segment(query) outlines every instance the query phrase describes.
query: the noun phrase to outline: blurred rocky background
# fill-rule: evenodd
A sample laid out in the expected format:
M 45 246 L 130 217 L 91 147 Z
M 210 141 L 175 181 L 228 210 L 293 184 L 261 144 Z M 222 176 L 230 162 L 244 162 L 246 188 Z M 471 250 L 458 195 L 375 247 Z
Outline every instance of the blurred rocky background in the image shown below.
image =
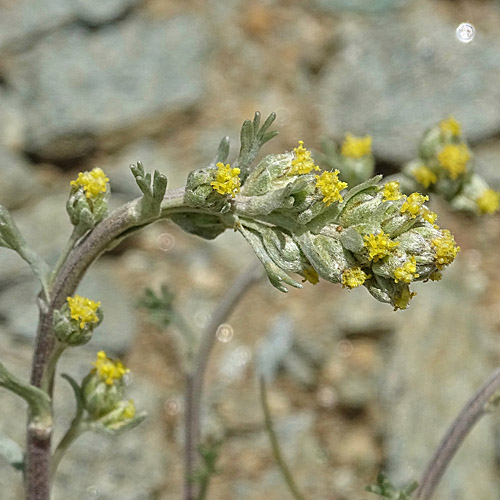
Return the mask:
M 478 171 L 498 190 L 500 186 L 500 1 L 489 0 L 0 0 L 0 203 L 8 207 L 34 248 L 53 264 L 71 230 L 64 206 L 70 180 L 80 171 L 100 165 L 110 177 L 115 206 L 139 195 L 127 166 L 140 159 L 148 170 L 159 169 L 169 177 L 170 187 L 182 186 L 189 171 L 210 162 L 221 138 L 229 134 L 236 156 L 240 123 L 259 109 L 264 116 L 275 110 L 280 136 L 264 147 L 264 153 L 291 150 L 301 138 L 309 148 L 318 148 L 322 136 L 341 140 L 346 132 L 373 135 L 378 171 L 391 174 L 414 155 L 423 131 L 451 114 L 461 121 L 475 152 Z M 355 500 L 373 497 L 363 491 L 383 468 L 397 484 L 417 478 L 452 418 L 500 359 L 500 277 L 498 253 L 500 226 L 497 215 L 478 220 L 451 213 L 437 199 L 432 206 L 440 215 L 440 224 L 451 229 L 463 250 L 440 282 L 416 287 L 418 294 L 407 311 L 395 312 L 371 298 L 365 289 L 348 292 L 325 282 L 283 295 L 263 281 L 253 288 L 227 322 L 231 327 L 216 347 L 209 369 L 203 426 L 206 433 L 223 439 L 218 474 L 213 481 L 208 498 L 246 500 L 290 498 L 273 459 L 264 428 L 255 379 L 256 364 L 274 374 L 268 397 L 283 450 L 307 500 Z M 55 485 L 54 500 L 178 500 L 182 490 L 183 369 L 177 331 L 153 328 L 136 306 L 145 287 L 169 286 L 194 330 L 201 330 L 228 285 L 255 256 L 238 235 L 228 231 L 212 243 L 184 234 L 172 224 L 158 223 L 102 258 L 91 270 L 79 291 L 103 303 L 106 319 L 88 345 L 65 354 L 60 369 L 76 378 L 85 375 L 98 349 L 122 358 L 134 372 L 129 394 L 151 415 L 140 427 L 115 439 L 87 434 L 77 442 L 62 463 Z M 27 379 L 37 317 L 34 302 L 38 289 L 21 259 L 4 248 L 0 254 L 0 358 L 12 371 Z M 500 436 L 494 415 L 480 422 L 456 457 L 436 497 L 444 500 L 499 499 Z M 0 431 L 23 445 L 25 405 L 5 391 L 0 391 Z M 58 438 L 71 420 L 75 402 L 68 384 L 57 379 Z M 22 499 L 20 474 L 0 460 L 0 495 L 3 500 Z M 468 45 L 456 40 L 455 29 L 465 20 L 475 25 L 476 37 Z

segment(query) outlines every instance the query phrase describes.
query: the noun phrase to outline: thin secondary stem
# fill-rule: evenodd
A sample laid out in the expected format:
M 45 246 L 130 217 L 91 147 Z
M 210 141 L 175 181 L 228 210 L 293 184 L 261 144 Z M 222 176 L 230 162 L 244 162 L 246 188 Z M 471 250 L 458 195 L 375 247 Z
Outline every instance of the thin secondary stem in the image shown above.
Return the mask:
M 184 500 L 194 500 L 197 496 L 196 488 L 192 481 L 192 477 L 197 465 L 197 450 L 200 443 L 200 411 L 204 378 L 211 351 L 215 342 L 217 329 L 252 285 L 262 277 L 262 267 L 256 260 L 242 273 L 238 277 L 219 303 L 212 315 L 210 322 L 202 332 L 201 343 L 198 353 L 195 359 L 194 372 L 188 374 L 186 378 L 185 401 L 185 477 Z
M 419 483 L 419 486 L 415 494 L 416 500 L 429 500 L 433 494 L 446 469 L 460 446 L 468 434 L 480 418 L 491 410 L 490 405 L 498 394 L 497 394 L 500 389 L 500 368 L 497 368 L 467 403 L 450 427 L 438 447 L 427 466 Z
M 73 420 L 70 427 L 65 434 L 61 440 L 53 454 L 52 459 L 50 471 L 50 479 L 52 483 L 58 467 L 62 458 L 69 447 L 77 438 L 87 430 L 86 428 L 81 426 L 80 423 L 81 419 L 79 418 Z
M 265 424 L 269 437 L 274 457 L 280 468 L 284 479 L 291 493 L 296 500 L 304 500 L 303 496 L 300 492 L 286 463 L 283 457 L 276 434 L 274 430 L 270 411 L 267 399 L 266 385 L 263 377 L 260 378 L 260 397 L 265 419 Z

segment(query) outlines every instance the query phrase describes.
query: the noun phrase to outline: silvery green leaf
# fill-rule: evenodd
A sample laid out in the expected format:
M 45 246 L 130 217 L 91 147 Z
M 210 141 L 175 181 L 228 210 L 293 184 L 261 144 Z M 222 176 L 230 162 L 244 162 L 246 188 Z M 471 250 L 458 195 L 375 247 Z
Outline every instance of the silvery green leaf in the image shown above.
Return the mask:
M 179 226 L 185 231 L 191 234 L 194 234 L 202 238 L 210 240 L 215 238 L 225 231 L 228 227 L 223 223 L 222 223 L 219 217 L 214 215 L 198 213 L 180 213 L 176 214 L 172 214 L 170 218 L 173 222 Z
M 226 162 L 229 155 L 229 153 L 230 143 L 228 135 L 220 141 L 217 152 L 215 157 L 211 163 L 210 166 L 215 167 L 217 163 L 221 162 L 224 163 Z
M 0 455 L 13 467 L 18 470 L 23 470 L 24 466 L 24 452 L 22 448 L 14 441 L 4 435 L 0 432 Z
M 340 231 L 340 240 L 344 248 L 354 253 L 359 253 L 363 250 L 364 246 L 364 242 L 362 236 L 352 227 Z

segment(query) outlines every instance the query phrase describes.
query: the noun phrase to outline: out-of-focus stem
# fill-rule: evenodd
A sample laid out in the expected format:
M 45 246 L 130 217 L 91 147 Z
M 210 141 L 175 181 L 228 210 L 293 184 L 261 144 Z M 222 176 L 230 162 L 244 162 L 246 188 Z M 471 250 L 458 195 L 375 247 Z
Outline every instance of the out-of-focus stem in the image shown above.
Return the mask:
M 466 404 L 449 428 L 427 466 L 419 482 L 419 486 L 415 494 L 416 500 L 429 500 L 433 494 L 446 469 L 460 446 L 468 434 L 480 418 L 491 410 L 491 403 L 497 403 L 494 400 L 500 390 L 500 368 L 497 368 L 483 384 L 473 396 Z
M 262 277 L 262 269 L 260 264 L 256 260 L 243 272 L 239 275 L 218 304 L 212 315 L 210 322 L 202 332 L 201 341 L 197 356 L 195 357 L 194 370 L 186 376 L 185 403 L 185 477 L 184 500 L 195 500 L 198 496 L 196 485 L 192 482 L 192 476 L 198 463 L 197 450 L 200 443 L 200 411 L 204 378 L 211 351 L 215 342 L 217 329 L 248 290 L 250 286 Z

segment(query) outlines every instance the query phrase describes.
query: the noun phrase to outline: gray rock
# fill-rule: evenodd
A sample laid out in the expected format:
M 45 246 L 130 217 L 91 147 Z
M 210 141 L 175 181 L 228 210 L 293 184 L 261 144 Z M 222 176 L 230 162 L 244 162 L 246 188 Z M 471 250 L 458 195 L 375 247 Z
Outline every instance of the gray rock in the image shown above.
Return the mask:
M 159 128 L 167 115 L 185 110 L 197 103 L 204 91 L 204 68 L 209 42 L 201 20 L 194 16 L 185 15 L 165 20 L 153 20 L 140 17 L 128 19 L 120 24 L 108 26 L 96 32 L 91 32 L 79 27 L 61 30 L 43 39 L 33 50 L 13 60 L 8 66 L 8 78 L 21 97 L 26 113 L 29 117 L 27 149 L 43 159 L 61 161 L 87 155 L 100 139 L 109 147 L 125 144 L 136 134 Z
M 2 126 L 0 129 L 0 145 L 3 145 L 13 151 L 21 151 L 24 147 L 26 123 L 26 118 L 23 116 L 21 104 L 17 95 L 0 89 L 0 119 Z
M 317 8 L 326 12 L 351 11 L 365 13 L 381 13 L 405 5 L 410 0 L 315 0 L 314 3 Z
M 500 97 L 500 44 L 478 34 L 471 44 L 462 44 L 455 36 L 456 27 L 440 17 L 433 2 L 414 2 L 407 8 L 377 16 L 357 18 L 355 22 L 348 19 L 338 25 L 338 51 L 336 56 L 324 70 L 320 85 L 319 100 L 322 108 L 317 110 L 321 115 L 326 132 L 340 140 L 347 131 L 357 134 L 372 134 L 375 154 L 392 161 L 404 161 L 413 157 L 423 132 L 438 121 L 452 114 L 461 122 L 469 139 L 478 141 L 496 134 L 500 129 L 500 118 L 496 110 Z
M 16 208 L 20 206 L 28 200 L 35 190 L 36 184 L 35 172 L 22 157 L 3 146 L 0 141 L 0 174 L 1 178 L 0 189 L 0 204 L 9 209 Z
M 125 14 L 131 9 L 140 3 L 140 0 L 108 0 L 104 1 L 96 0 L 74 0 L 76 13 L 79 19 L 93 26 L 97 26 L 102 24 L 111 22 L 116 20 Z
M 2 0 L 0 3 L 0 53 L 7 49 L 22 49 L 34 41 L 34 38 L 50 31 L 72 20 L 74 16 L 72 3 L 65 0 Z

